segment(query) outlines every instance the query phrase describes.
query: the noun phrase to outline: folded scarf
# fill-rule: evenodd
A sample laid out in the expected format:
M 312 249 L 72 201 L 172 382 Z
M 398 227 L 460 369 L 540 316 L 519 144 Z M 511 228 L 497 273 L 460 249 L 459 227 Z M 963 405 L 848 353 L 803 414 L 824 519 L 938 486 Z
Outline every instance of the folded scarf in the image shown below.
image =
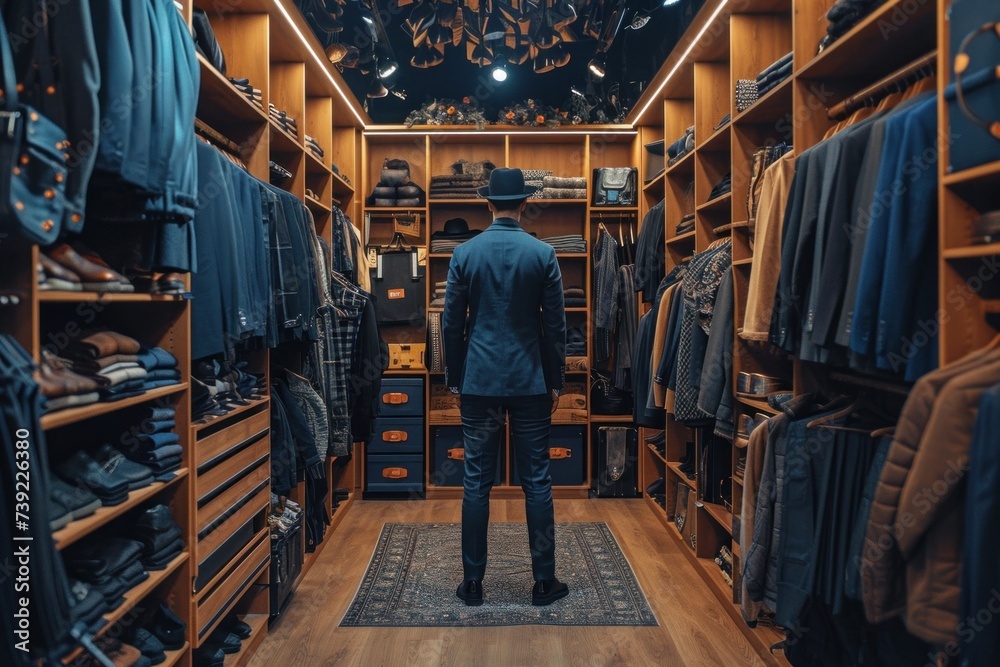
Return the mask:
M 586 189 L 569 189 L 548 187 L 544 187 L 542 191 L 542 198 L 549 199 L 586 199 Z
M 543 187 L 548 188 L 575 189 L 585 189 L 587 185 L 585 177 L 568 177 L 546 176 L 543 179 Z

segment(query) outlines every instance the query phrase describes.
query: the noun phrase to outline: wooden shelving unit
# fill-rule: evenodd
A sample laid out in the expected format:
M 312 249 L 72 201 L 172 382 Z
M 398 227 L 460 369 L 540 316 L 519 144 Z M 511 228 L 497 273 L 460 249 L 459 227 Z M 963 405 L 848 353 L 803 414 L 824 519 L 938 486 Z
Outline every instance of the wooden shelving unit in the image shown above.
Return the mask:
M 183 392 L 188 388 L 187 383 L 183 382 L 177 384 L 150 390 L 140 395 L 109 403 L 105 402 L 74 408 L 70 408 L 45 414 L 41 419 L 41 425 L 44 430 L 52 430 L 123 410 L 123 409 L 164 398 Z

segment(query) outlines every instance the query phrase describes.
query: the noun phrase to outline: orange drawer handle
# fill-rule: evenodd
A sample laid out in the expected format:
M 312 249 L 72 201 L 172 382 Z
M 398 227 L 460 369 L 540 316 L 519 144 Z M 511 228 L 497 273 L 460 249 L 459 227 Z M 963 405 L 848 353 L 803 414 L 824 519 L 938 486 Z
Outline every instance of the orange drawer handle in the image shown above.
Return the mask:
M 390 479 L 402 479 L 408 477 L 408 472 L 405 468 L 395 467 L 390 468 L 384 468 L 382 472 L 382 477 Z
M 568 448 L 554 447 L 549 450 L 550 455 L 550 459 L 555 460 L 570 458 L 572 457 L 572 450 Z
M 453 448 L 447 450 L 447 458 L 454 460 L 464 461 L 464 448 Z
M 382 433 L 382 440 L 385 442 L 404 442 L 408 440 L 408 434 L 404 431 L 394 430 L 396 431 L 387 431 Z
M 408 394 L 397 392 L 385 393 L 382 398 L 383 403 L 393 405 L 399 405 L 408 403 L 409 399 Z

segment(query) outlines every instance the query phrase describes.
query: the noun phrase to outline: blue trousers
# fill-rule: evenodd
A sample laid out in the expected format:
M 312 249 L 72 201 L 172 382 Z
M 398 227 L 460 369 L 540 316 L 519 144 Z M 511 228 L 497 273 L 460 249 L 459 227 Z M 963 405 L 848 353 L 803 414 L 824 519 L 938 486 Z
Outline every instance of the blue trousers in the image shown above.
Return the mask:
M 461 409 L 465 450 L 464 496 L 462 510 L 462 552 L 465 579 L 484 579 L 487 560 L 487 532 L 489 520 L 489 496 L 494 483 L 505 417 L 509 413 L 512 445 L 514 449 L 518 474 L 525 497 L 528 533 L 534 581 L 555 579 L 554 515 L 549 467 L 549 439 L 551 424 L 551 398 L 547 395 L 522 397 L 488 397 L 462 396 Z

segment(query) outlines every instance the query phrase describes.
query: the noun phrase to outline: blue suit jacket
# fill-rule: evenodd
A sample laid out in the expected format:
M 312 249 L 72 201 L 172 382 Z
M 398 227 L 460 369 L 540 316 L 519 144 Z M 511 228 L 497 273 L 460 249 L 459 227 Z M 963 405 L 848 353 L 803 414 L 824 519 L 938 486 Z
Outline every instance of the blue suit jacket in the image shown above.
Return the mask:
M 463 394 L 483 396 L 524 396 L 545 394 L 552 390 L 561 390 L 564 385 L 566 324 L 561 273 L 554 249 L 525 232 L 514 219 L 497 219 L 486 231 L 456 248 L 450 264 L 442 325 L 447 385 L 458 388 Z

